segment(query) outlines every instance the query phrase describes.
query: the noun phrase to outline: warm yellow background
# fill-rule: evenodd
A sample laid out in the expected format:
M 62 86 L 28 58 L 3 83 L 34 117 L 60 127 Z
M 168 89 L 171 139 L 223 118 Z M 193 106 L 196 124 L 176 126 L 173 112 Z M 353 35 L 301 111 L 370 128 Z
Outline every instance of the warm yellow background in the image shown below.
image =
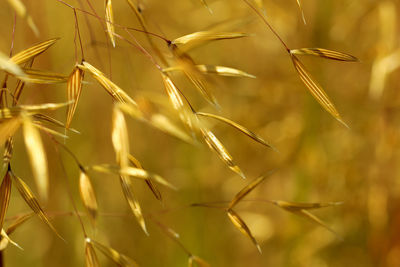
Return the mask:
M 302 1 L 307 25 L 303 23 L 295 0 L 264 2 L 268 20 L 291 48 L 320 47 L 349 53 L 359 58 L 361 63 L 345 63 L 317 58 L 301 57 L 305 65 L 324 88 L 350 127 L 346 129 L 321 108 L 301 82 L 285 50 L 262 22 L 242 0 L 208 0 L 212 15 L 197 0 L 146 0 L 144 13 L 151 31 L 172 39 L 197 31 L 208 29 L 222 22 L 240 21 L 236 27 L 227 26 L 226 30 L 241 31 L 251 34 L 248 38 L 213 42 L 189 52 L 197 63 L 234 67 L 256 75 L 256 79 L 209 76 L 213 90 L 222 108 L 220 114 L 250 128 L 277 147 L 280 153 L 265 148 L 227 126 L 210 121 L 210 125 L 248 177 L 245 181 L 231 171 L 205 146 L 192 146 L 128 117 L 131 151 L 148 170 L 159 174 L 181 189 L 175 192 L 159 185 L 165 201 L 163 205 L 156 201 L 143 182 L 137 181 L 137 196 L 145 213 L 150 214 L 179 233 L 186 248 L 215 266 L 302 266 L 306 267 L 379 266 L 400 267 L 400 155 L 399 151 L 400 103 L 400 90 L 399 2 L 394 0 L 369 1 L 331 0 L 316 0 Z M 11 238 L 23 247 L 24 252 L 10 245 L 3 253 L 5 266 L 84 266 L 83 236 L 77 218 L 59 214 L 73 210 L 53 144 L 42 134 L 48 156 L 51 179 L 51 192 L 49 202 L 43 205 L 66 242 L 61 241 L 37 218 L 33 218 L 17 229 Z M 186 266 L 188 258 L 184 251 L 147 218 L 150 237 L 146 237 L 129 211 L 116 176 L 91 173 L 101 212 L 95 232 L 85 218 L 86 226 L 91 236 L 133 258 L 142 266 Z M 145 99 L 157 94 L 165 95 L 160 75 L 148 59 L 136 49 L 125 42 L 117 39 L 117 48 L 112 48 L 98 20 L 78 12 L 86 60 L 101 70 L 140 103 L 146 104 Z M 62 38 L 35 62 L 34 67 L 69 74 L 75 65 L 74 41 L 74 18 L 72 10 L 55 0 L 26 1 L 26 7 L 40 31 L 40 36 L 35 36 L 24 19 L 17 16 L 14 47 L 14 53 L 41 41 L 56 37 Z M 86 73 L 86 81 L 72 126 L 80 131 L 81 135 L 71 134 L 66 144 L 85 165 L 116 162 L 111 142 L 112 98 Z M 343 243 L 324 228 L 265 203 L 259 202 L 242 202 L 236 209 L 251 229 L 264 251 L 261 256 L 250 241 L 237 230 L 222 211 L 189 207 L 190 203 L 210 201 L 229 200 L 252 179 L 273 168 L 277 170 L 247 198 L 270 199 L 305 202 L 343 201 L 344 205 L 315 211 L 317 215 L 344 238 Z M 52 86 L 44 85 L 26 85 L 21 101 L 25 104 L 66 101 L 66 84 Z M 22 137 L 19 131 L 15 139 L 15 149 L 12 164 L 15 173 L 24 178 L 36 192 Z M 0 5 L 0 51 L 8 55 L 11 42 L 14 12 L 5 0 Z M 201 97 L 184 77 L 178 74 L 173 78 L 199 110 L 217 113 Z M 113 0 L 116 23 L 132 27 L 140 26 L 125 1 Z M 75 201 L 83 213 L 84 209 L 79 199 L 77 167 L 68 155 L 63 155 Z M 14 189 L 7 217 L 25 213 L 30 210 Z M 99 16 L 104 17 L 104 2 L 91 0 Z M 66 2 L 91 12 L 85 0 Z M 142 33 L 133 33 L 145 48 L 150 47 Z M 169 50 L 162 41 L 153 40 L 169 58 Z M 60 120 L 65 120 L 65 110 L 50 113 Z M 103 266 L 113 266 L 112 262 L 98 253 Z M 12 78 L 7 85 L 13 91 L 15 82 Z M 129 38 L 123 30 L 117 28 L 117 33 Z

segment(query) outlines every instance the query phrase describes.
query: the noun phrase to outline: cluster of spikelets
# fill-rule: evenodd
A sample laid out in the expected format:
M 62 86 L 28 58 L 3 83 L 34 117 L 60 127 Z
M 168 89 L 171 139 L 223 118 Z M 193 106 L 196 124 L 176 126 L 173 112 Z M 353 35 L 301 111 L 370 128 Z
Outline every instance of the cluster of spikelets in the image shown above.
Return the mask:
M 151 191 L 159 201 L 163 198 L 156 184 L 160 184 L 173 189 L 176 188 L 162 177 L 143 169 L 140 163 L 129 151 L 129 138 L 125 116 L 130 116 L 189 143 L 196 143 L 201 139 L 233 171 L 243 178 L 244 174 L 221 142 L 207 126 L 204 119 L 214 119 L 229 125 L 261 144 L 275 150 L 268 142 L 242 125 L 219 115 L 196 111 L 191 102 L 174 83 L 172 72 L 182 72 L 209 104 L 220 110 L 218 102 L 206 80 L 205 75 L 211 73 L 223 76 L 254 78 L 254 76 L 243 71 L 229 67 L 198 64 L 189 55 L 191 49 L 209 42 L 224 39 L 245 38 L 248 34 L 240 32 L 224 32 L 213 30 L 196 32 L 171 40 L 147 31 L 146 21 L 141 12 L 140 3 L 126 2 L 140 21 L 141 29 L 128 28 L 114 22 L 112 7 L 112 0 L 105 0 L 105 17 L 99 16 L 57 0 L 72 9 L 76 17 L 77 11 L 101 21 L 113 47 L 117 47 L 117 40 L 127 42 L 147 56 L 159 73 L 169 100 L 169 106 L 181 123 L 161 113 L 142 110 L 132 97 L 107 77 L 104 73 L 83 58 L 84 51 L 81 46 L 82 57 L 76 64 L 69 76 L 33 68 L 34 59 L 39 56 L 58 40 L 51 39 L 32 46 L 10 57 L 0 53 L 0 67 L 6 75 L 0 94 L 0 143 L 5 147 L 3 168 L 6 172 L 0 187 L 0 224 L 2 239 L 0 246 L 4 249 L 8 243 L 16 244 L 8 236 L 20 225 L 31 217 L 33 213 L 19 218 L 7 229 L 3 231 L 3 225 L 10 198 L 12 183 L 16 186 L 20 194 L 32 210 L 62 239 L 29 187 L 23 180 L 14 174 L 10 161 L 13 153 L 13 136 L 19 128 L 22 128 L 25 143 L 39 195 L 42 201 L 46 201 L 49 187 L 49 179 L 46 155 L 39 132 L 45 132 L 55 146 L 59 147 L 72 156 L 80 170 L 79 182 L 81 199 L 94 226 L 98 212 L 98 206 L 94 189 L 90 180 L 89 171 L 111 173 L 119 176 L 123 193 L 132 212 L 144 232 L 148 234 L 143 212 L 133 190 L 132 179 L 140 179 L 145 181 Z M 84 83 L 84 75 L 91 75 L 114 100 L 114 106 L 112 118 L 112 143 L 115 151 L 116 165 L 104 165 L 84 166 L 63 142 L 57 141 L 56 137 L 67 139 L 67 132 L 76 132 L 71 125 Z M 262 1 L 254 1 L 242 0 L 256 13 L 279 40 L 291 59 L 301 80 L 312 95 L 333 117 L 346 126 L 339 113 L 323 89 L 308 72 L 298 57 L 302 54 L 343 61 L 358 61 L 355 57 L 339 52 L 318 48 L 290 49 L 273 28 L 263 14 Z M 26 83 L 48 84 L 66 83 L 67 98 L 65 103 L 50 103 L 34 105 L 21 105 L 19 99 Z M 235 227 L 252 240 L 261 253 L 261 248 L 244 221 L 233 209 L 242 199 L 267 178 L 268 173 L 256 179 L 244 188 L 229 202 L 218 202 L 197 203 L 192 205 L 223 209 Z M 94 248 L 103 253 L 120 266 L 136 266 L 135 261 L 107 246 L 95 241 L 87 235 L 83 224 L 80 220 L 84 234 L 86 247 L 86 258 L 87 266 L 99 266 Z M 311 214 L 308 210 L 341 204 L 336 202 L 328 203 L 299 203 L 271 200 L 258 200 L 273 204 L 283 209 L 304 217 L 334 232 L 318 218 Z M 189 257 L 189 265 L 196 263 L 201 266 L 209 266 L 206 262 L 189 251 L 180 243 L 178 234 L 163 224 L 148 216 L 157 225 L 171 238 L 180 244 Z M 20 16 L 25 18 L 34 31 L 39 32 L 20 1 L 8 0 Z M 57 109 L 67 107 L 65 124 L 42 112 Z M 172 56 L 174 62 L 170 63 L 158 47 L 153 43 L 152 38 L 163 39 Z M 152 50 L 146 50 L 131 33 L 135 31 L 145 34 Z M 11 75 L 18 81 L 14 90 L 7 87 L 7 80 Z M 60 127 L 66 130 L 64 135 L 51 127 Z M 116 33 L 116 28 L 126 33 L 128 38 Z M 79 27 L 76 22 L 77 35 L 80 41 Z M 210 10 L 205 1 L 199 1 Z M 76 210 L 76 217 L 81 216 Z

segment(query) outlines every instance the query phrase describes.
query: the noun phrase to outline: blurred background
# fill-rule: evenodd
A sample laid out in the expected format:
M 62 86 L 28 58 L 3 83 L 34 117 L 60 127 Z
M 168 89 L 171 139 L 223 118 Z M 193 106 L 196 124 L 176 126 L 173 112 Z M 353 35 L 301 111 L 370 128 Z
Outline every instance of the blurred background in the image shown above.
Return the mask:
M 207 75 L 208 82 L 221 107 L 220 112 L 206 103 L 191 83 L 178 72 L 171 76 L 197 110 L 219 114 L 243 125 L 257 133 L 278 149 L 278 153 L 259 144 L 230 127 L 212 120 L 207 120 L 214 133 L 226 147 L 248 178 L 244 180 L 228 169 L 215 153 L 202 144 L 191 145 L 127 116 L 131 152 L 147 170 L 159 174 L 179 188 L 176 192 L 160 185 L 163 202 L 157 201 L 142 181 L 135 181 L 135 192 L 143 210 L 150 235 L 145 235 L 132 215 L 122 193 L 117 175 L 90 173 L 99 204 L 99 217 L 94 230 L 87 217 L 83 218 L 88 232 L 91 236 L 136 260 L 140 266 L 187 266 L 188 257 L 184 250 L 155 223 L 154 219 L 175 230 L 185 248 L 214 266 L 305 266 L 309 267 L 364 266 L 400 266 L 400 146 L 399 142 L 400 108 L 400 88 L 399 1 L 308 0 L 302 3 L 307 25 L 304 24 L 296 0 L 251 2 L 258 7 L 263 6 L 267 19 L 290 48 L 319 47 L 348 53 L 360 59 L 359 63 L 346 63 L 302 55 L 301 60 L 330 97 L 350 129 L 345 128 L 327 113 L 314 99 L 300 80 L 286 51 L 260 18 L 241 0 L 207 0 L 211 12 L 198 0 L 144 0 L 139 3 L 149 30 L 171 40 L 193 32 L 214 29 L 249 33 L 247 38 L 209 42 L 188 52 L 196 63 L 233 67 L 255 75 L 256 79 Z M 42 135 L 49 161 L 51 194 L 48 202 L 42 204 L 66 242 L 59 239 L 37 217 L 33 217 L 18 228 L 11 236 L 25 251 L 9 245 L 3 252 L 4 266 L 81 266 L 85 265 L 84 238 L 77 218 L 67 214 L 73 210 L 67 187 L 71 189 L 79 210 L 85 212 L 80 200 L 78 186 L 79 170 L 71 157 L 63 153 L 62 159 L 67 169 L 67 184 L 53 144 L 46 135 Z M 102 71 L 147 110 L 163 110 L 159 104 L 168 102 L 158 70 L 144 54 L 124 40 L 116 39 L 116 48 L 112 47 L 102 23 L 96 18 L 77 11 L 79 25 L 86 61 Z M 57 0 L 22 1 L 41 34 L 35 36 L 26 19 L 16 16 L 13 54 L 44 40 L 60 36 L 56 44 L 35 60 L 34 67 L 69 75 L 74 68 L 76 55 L 74 45 L 75 20 L 73 10 Z M 70 133 L 66 145 L 84 165 L 116 162 L 111 140 L 112 99 L 89 74 L 85 74 L 85 83 L 72 125 L 80 134 Z M 343 201 L 342 205 L 313 211 L 316 215 L 340 235 L 343 241 L 316 224 L 261 201 L 243 201 L 235 209 L 245 221 L 260 244 L 263 253 L 259 254 L 251 241 L 237 230 L 222 210 L 190 207 L 191 202 L 228 201 L 253 179 L 274 168 L 273 173 L 246 198 L 303 202 Z M 66 84 L 52 85 L 26 84 L 20 103 L 29 104 L 66 101 Z M 8 0 L 0 3 L 0 51 L 6 54 L 10 51 L 15 12 Z M 25 180 L 36 193 L 22 135 L 20 130 L 15 137 L 15 149 L 12 161 L 14 172 Z M 114 19 L 117 24 L 140 29 L 138 20 L 126 2 L 113 0 Z M 30 211 L 23 199 L 13 190 L 6 220 L 6 226 L 16 216 Z M 104 1 L 65 0 L 69 4 L 105 18 Z M 173 56 L 163 40 L 151 38 L 169 62 Z M 144 33 L 132 32 L 139 42 L 155 56 Z M 65 109 L 48 113 L 61 121 L 65 121 Z M 102 266 L 114 266 L 113 262 L 97 253 Z M 132 37 L 116 26 L 116 32 L 132 42 Z M 15 80 L 10 79 L 7 86 L 13 89 Z

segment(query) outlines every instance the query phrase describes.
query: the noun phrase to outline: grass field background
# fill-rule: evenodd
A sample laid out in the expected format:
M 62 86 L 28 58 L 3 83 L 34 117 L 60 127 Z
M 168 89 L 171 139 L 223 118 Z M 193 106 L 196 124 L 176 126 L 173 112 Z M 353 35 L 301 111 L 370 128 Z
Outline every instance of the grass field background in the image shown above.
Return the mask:
M 286 51 L 260 18 L 241 0 L 216 0 L 207 2 L 212 14 L 197 0 L 140 1 L 149 31 L 171 40 L 193 32 L 214 29 L 249 33 L 247 38 L 209 42 L 190 51 L 190 55 L 196 63 L 234 67 L 254 75 L 256 79 L 207 75 L 208 82 L 221 107 L 220 112 L 207 103 L 189 81 L 178 72 L 172 74 L 173 80 L 198 110 L 222 115 L 251 129 L 278 149 L 279 153 L 260 145 L 231 127 L 210 119 L 207 124 L 228 150 L 247 177 L 245 181 L 233 172 L 203 143 L 191 145 L 126 116 L 131 152 L 147 170 L 159 174 L 179 189 L 175 191 L 159 185 L 164 202 L 157 201 L 143 181 L 135 180 L 135 192 L 142 208 L 150 236 L 145 235 L 132 215 L 120 187 L 118 176 L 92 172 L 91 177 L 100 209 L 95 230 L 85 214 L 82 219 L 90 236 L 132 258 L 141 266 L 187 266 L 188 256 L 181 247 L 164 233 L 154 220 L 174 229 L 187 250 L 215 266 L 302 266 L 306 267 L 373 266 L 400 266 L 400 135 L 400 87 L 399 3 L 393 0 L 377 1 L 319 0 L 301 1 L 307 25 L 303 20 L 296 1 L 256 1 L 251 3 L 263 2 L 267 19 L 290 48 L 315 47 L 344 52 L 356 56 L 361 62 L 339 62 L 316 57 L 298 56 L 330 97 L 350 129 L 343 126 L 321 107 L 301 81 Z M 41 204 L 66 242 L 61 241 L 37 216 L 30 219 L 9 236 L 25 250 L 9 245 L 2 253 L 4 266 L 81 266 L 85 264 L 84 237 L 68 195 L 69 187 L 80 212 L 86 213 L 79 197 L 79 170 L 70 156 L 61 150 L 62 158 L 67 170 L 67 184 L 53 143 L 46 134 L 41 134 L 47 155 L 50 178 L 50 193 L 48 201 Z M 6 0 L 0 3 L 0 51 L 9 55 L 12 39 L 14 43 L 13 54 L 44 40 L 60 37 L 54 45 L 36 59 L 33 67 L 69 75 L 81 53 L 74 50 L 75 19 L 73 10 L 57 0 L 22 1 L 41 34 L 36 36 L 25 19 L 18 16 Z M 130 95 L 144 110 L 153 111 L 161 110 L 159 103 L 169 103 L 159 72 L 145 55 L 124 40 L 116 39 L 116 48 L 112 45 L 100 21 L 77 10 L 79 26 L 86 61 L 95 66 Z M 111 140 L 113 100 L 89 74 L 85 72 L 85 80 L 77 109 L 71 126 L 81 134 L 69 133 L 65 144 L 85 166 L 116 162 Z M 228 201 L 253 179 L 270 170 L 276 170 L 235 208 L 249 227 L 262 248 L 261 255 L 248 238 L 240 233 L 222 210 L 190 206 L 193 202 Z M 343 240 L 317 224 L 262 201 L 260 199 L 320 203 L 338 201 L 343 205 L 312 211 L 333 229 Z M 66 102 L 66 83 L 53 85 L 27 84 L 20 99 L 21 104 L 30 104 Z M 14 136 L 13 171 L 37 193 L 22 135 L 20 130 Z M 113 0 L 114 19 L 117 24 L 140 29 L 140 24 L 126 2 Z M 13 189 L 5 223 L 6 227 L 15 216 L 31 212 L 17 191 Z M 69 4 L 92 13 L 89 2 L 100 17 L 105 18 L 104 1 L 67 0 Z M 170 50 L 160 38 L 151 38 L 169 62 L 172 58 Z M 131 32 L 143 46 L 154 55 L 144 33 Z M 65 122 L 65 108 L 46 113 Z M 112 262 L 97 251 L 102 266 L 114 266 Z M 16 78 L 10 78 L 6 86 L 13 92 Z M 131 36 L 116 26 L 117 33 L 132 41 Z M 15 18 L 16 22 L 14 38 L 12 32 Z

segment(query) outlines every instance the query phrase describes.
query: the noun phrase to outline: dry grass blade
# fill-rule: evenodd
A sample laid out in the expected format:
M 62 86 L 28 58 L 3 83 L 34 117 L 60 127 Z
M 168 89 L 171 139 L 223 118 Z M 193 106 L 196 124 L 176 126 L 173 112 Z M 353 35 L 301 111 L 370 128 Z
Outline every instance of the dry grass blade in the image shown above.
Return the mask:
M 207 42 L 218 40 L 230 39 L 234 39 L 246 37 L 248 36 L 248 34 L 240 32 L 225 32 L 205 31 L 199 31 L 201 32 L 197 32 L 186 35 L 178 38 L 172 41 L 172 44 L 179 45 L 180 50 L 184 52 L 204 43 Z
M 23 69 L 24 73 L 22 76 L 17 76 L 17 78 L 25 82 L 31 83 L 42 84 L 54 84 L 63 83 L 67 82 L 68 77 L 58 73 L 55 73 L 41 70 L 29 69 L 25 68 Z
M 300 0 L 296 0 L 300 11 L 301 13 L 302 19 L 304 24 L 306 24 L 306 21 L 303 8 L 302 7 L 301 1 Z
M 195 264 L 200 267 L 210 267 L 211 265 L 204 260 L 197 256 L 193 255 L 191 255 L 188 260 L 188 266 L 190 267 L 194 267 L 195 265 Z
M 262 253 L 261 248 L 248 227 L 245 223 L 236 212 L 230 209 L 227 212 L 227 214 L 229 218 L 236 228 L 245 235 L 251 239 L 253 243 L 257 248 L 260 253 Z
M 272 201 L 272 203 L 279 207 L 283 209 L 299 216 L 305 217 L 307 219 L 323 227 L 341 239 L 340 235 L 327 225 L 321 220 L 317 217 L 308 211 L 310 209 L 314 209 L 326 207 L 339 205 L 341 204 L 340 202 L 322 203 L 298 203 L 282 201 Z
M 86 172 L 82 171 L 80 172 L 79 185 L 79 189 L 81 198 L 88 212 L 89 216 L 94 224 L 97 216 L 98 208 L 97 202 L 94 190 L 91 182 L 89 177 Z
M 268 175 L 262 175 L 246 186 L 239 192 L 238 192 L 230 203 L 228 209 L 231 209 L 237 204 L 248 194 L 256 187 L 261 183 L 264 181 L 267 176 Z
M 300 77 L 302 81 L 316 100 L 320 103 L 321 106 L 346 127 L 348 128 L 347 124 L 343 121 L 340 115 L 331 101 L 320 85 L 314 81 L 314 80 L 311 76 L 307 71 L 304 66 L 296 56 L 292 54 L 291 56 L 294 66 Z
M 112 5 L 112 0 L 106 0 L 105 14 L 106 22 L 107 29 L 110 40 L 113 46 L 114 48 L 115 46 L 115 35 L 114 37 L 115 30 L 113 22 L 114 24 L 114 19 Z
M 38 215 L 41 220 L 45 222 L 54 233 L 60 238 L 64 240 L 59 234 L 52 224 L 51 223 L 47 216 L 41 207 L 38 201 L 31 191 L 27 184 L 20 178 L 14 175 L 12 175 L 12 177 L 17 188 L 20 194 L 31 209 Z
M 116 104 L 113 111 L 112 122 L 112 141 L 113 145 L 116 155 L 116 160 L 119 165 L 121 169 L 128 167 L 129 143 L 128 132 L 125 119 L 123 113 Z
M 340 61 L 356 62 L 359 61 L 358 58 L 348 54 L 331 50 L 320 48 L 302 48 L 298 49 L 291 49 L 290 52 L 291 54 L 300 55 L 309 55 L 330 59 Z
M 152 126 L 162 131 L 175 137 L 188 143 L 192 144 L 193 142 L 189 135 L 187 134 L 181 129 L 172 122 L 169 118 L 164 115 L 160 113 L 154 113 L 149 116 L 145 116 L 136 105 L 122 104 L 118 107 L 124 112 L 134 118 L 147 123 Z
M 97 256 L 93 247 L 92 243 L 88 242 L 85 242 L 85 255 L 86 267 L 100 267 L 100 265 Z
M 208 146 L 217 153 L 221 160 L 233 171 L 239 175 L 244 179 L 245 179 L 245 175 L 244 174 L 238 166 L 233 162 L 233 158 L 232 157 L 223 145 L 216 137 L 212 132 L 206 129 L 202 128 L 201 131 L 203 137 Z
M 240 70 L 233 68 L 223 66 L 205 65 L 196 65 L 196 68 L 200 71 L 204 73 L 212 74 L 216 74 L 222 76 L 235 77 L 239 77 L 256 78 L 256 76 L 250 74 Z
M 141 209 L 140 205 L 135 196 L 133 192 L 133 186 L 131 180 L 127 176 L 121 175 L 120 180 L 123 192 L 126 199 L 131 209 L 139 224 L 143 230 L 147 235 L 149 235 L 147 229 Z
M 88 238 L 86 238 L 86 242 L 92 244 L 98 250 L 113 261 L 118 265 L 122 267 L 138 267 L 138 265 L 136 262 L 125 255 L 120 253 L 114 249 L 110 247 L 101 244 L 92 239 Z
M 0 146 L 1 146 L 7 141 L 9 137 L 14 135 L 14 133 L 18 130 L 21 125 L 22 121 L 20 117 L 19 116 L 8 119 L 0 121 Z
M 23 3 L 19 0 L 8 0 L 9 3 L 14 9 L 19 16 L 26 19 L 29 26 L 32 30 L 36 36 L 39 36 L 39 31 L 34 22 L 31 16 L 27 13 L 26 8 Z
M 12 182 L 11 177 L 9 171 L 7 171 L 2 181 L 0 188 L 0 229 L 4 228 L 3 227 L 4 220 L 8 207 L 10 198 Z
M 0 53 L 0 69 L 17 76 L 24 76 L 24 73 L 20 67 L 15 63 L 9 59 L 6 55 L 1 52 Z
M 174 108 L 178 113 L 181 120 L 184 124 L 186 126 L 192 131 L 193 131 L 199 127 L 197 119 L 194 115 L 194 114 L 190 107 L 185 101 L 182 97 L 179 90 L 172 81 L 170 77 L 164 74 L 161 74 L 167 94 L 171 103 Z
M 77 67 L 76 66 L 68 78 L 67 87 L 67 95 L 68 101 L 73 101 L 72 105 L 68 106 L 67 113 L 67 119 L 65 125 L 67 129 L 69 128 L 79 100 L 82 88 L 82 82 L 84 75 L 84 71 Z
M 23 132 L 26 148 L 32 168 L 36 184 L 37 184 L 39 195 L 45 200 L 47 200 L 48 194 L 48 186 L 49 182 L 47 162 L 47 158 L 45 152 L 39 132 L 34 125 L 30 117 L 24 114 L 23 119 Z
M 208 113 L 201 112 L 197 112 L 196 114 L 202 116 L 216 119 L 225 123 L 235 128 L 244 134 L 248 136 L 254 140 L 255 141 L 263 145 L 273 149 L 276 150 L 276 149 L 260 137 L 256 134 L 249 130 L 243 126 L 239 124 L 224 117 Z
M 89 71 L 92 75 L 102 86 L 113 98 L 119 102 L 133 104 L 131 105 L 136 105 L 136 102 L 127 94 L 119 87 L 105 76 L 103 73 L 90 64 L 86 62 L 82 62 L 83 65 L 77 65 L 80 69 Z
M 14 55 L 11 59 L 14 63 L 19 65 L 28 61 L 41 54 L 42 53 L 55 43 L 59 38 L 55 38 L 40 43 L 22 51 Z

